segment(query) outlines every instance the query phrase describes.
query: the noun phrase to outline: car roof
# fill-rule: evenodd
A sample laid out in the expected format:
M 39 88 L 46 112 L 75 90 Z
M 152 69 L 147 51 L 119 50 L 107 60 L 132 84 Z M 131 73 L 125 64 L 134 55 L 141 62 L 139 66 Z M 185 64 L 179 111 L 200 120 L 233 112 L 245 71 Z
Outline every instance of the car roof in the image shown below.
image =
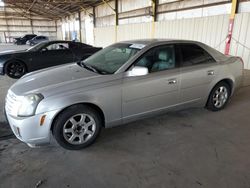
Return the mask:
M 69 41 L 61 40 L 49 40 L 51 41 L 42 42 L 45 44 L 62 43 L 65 43 L 78 44 L 88 47 L 93 47 L 91 45 L 80 42 Z
M 159 39 L 155 38 L 157 39 L 144 39 L 134 40 L 130 40 L 119 42 L 122 43 L 137 44 L 149 45 L 165 42 L 181 43 L 186 43 L 184 42 L 191 43 L 198 43 L 200 42 L 189 40 L 173 39 L 163 39 L 157 38 Z

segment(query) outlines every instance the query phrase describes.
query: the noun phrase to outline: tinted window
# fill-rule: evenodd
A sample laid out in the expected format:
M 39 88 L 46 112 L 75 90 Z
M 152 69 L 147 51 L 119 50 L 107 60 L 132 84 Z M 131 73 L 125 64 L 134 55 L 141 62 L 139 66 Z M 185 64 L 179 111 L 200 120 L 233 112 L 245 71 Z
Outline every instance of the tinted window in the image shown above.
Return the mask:
M 211 56 L 211 55 L 202 48 L 197 45 L 193 44 L 180 44 L 179 47 L 180 47 L 180 51 L 182 54 L 182 66 L 189 66 L 194 65 L 208 63 L 212 63 L 216 61 Z
M 139 66 L 146 67 L 148 68 L 149 72 L 156 72 L 164 70 L 171 69 L 176 67 L 175 54 L 174 45 L 169 45 L 165 46 L 162 46 L 154 48 L 145 53 L 135 64 L 135 66 Z
M 72 49 L 82 49 L 92 47 L 92 46 L 82 43 L 74 42 L 70 42 L 69 44 L 69 48 Z

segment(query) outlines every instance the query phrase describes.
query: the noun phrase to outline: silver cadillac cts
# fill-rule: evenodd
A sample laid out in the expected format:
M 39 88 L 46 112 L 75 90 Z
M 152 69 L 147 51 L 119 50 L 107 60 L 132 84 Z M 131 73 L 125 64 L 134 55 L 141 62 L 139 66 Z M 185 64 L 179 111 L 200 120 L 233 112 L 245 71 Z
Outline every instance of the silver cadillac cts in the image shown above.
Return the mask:
M 84 61 L 42 70 L 28 74 L 20 79 L 9 89 L 6 99 L 5 111 L 9 123 L 16 137 L 31 147 L 39 146 L 50 143 L 53 136 L 61 146 L 67 149 L 77 150 L 87 147 L 95 141 L 102 128 L 107 128 L 165 112 L 189 107 L 205 107 L 210 110 L 215 111 L 223 109 L 234 92 L 240 85 L 242 77 L 243 63 L 239 57 L 226 56 L 204 44 L 194 41 L 154 39 L 150 40 L 136 40 L 116 43 L 98 52 Z

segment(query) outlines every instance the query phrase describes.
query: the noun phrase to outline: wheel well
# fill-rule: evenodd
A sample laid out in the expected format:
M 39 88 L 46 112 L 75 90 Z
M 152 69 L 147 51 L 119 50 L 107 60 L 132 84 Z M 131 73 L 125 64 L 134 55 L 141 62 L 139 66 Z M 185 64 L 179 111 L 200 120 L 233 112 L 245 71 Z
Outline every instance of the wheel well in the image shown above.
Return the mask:
M 216 85 L 222 82 L 224 82 L 228 84 L 230 88 L 230 94 L 232 94 L 233 85 L 233 81 L 230 79 L 224 79 L 222 80 L 216 84 Z
M 78 104 L 74 104 L 70 106 L 66 107 L 59 112 L 54 118 L 52 121 L 52 123 L 50 129 L 52 131 L 53 131 L 53 127 L 56 120 L 61 113 L 67 109 L 73 106 L 78 105 L 84 105 L 90 107 L 96 111 L 101 116 L 102 122 L 102 126 L 105 127 L 105 117 L 103 111 L 102 112 L 101 108 L 94 104 L 90 103 L 76 103 Z
M 228 83 L 228 85 L 230 88 L 230 96 L 232 93 L 233 85 L 233 81 L 230 79 L 225 79 L 221 80 L 218 82 L 217 83 L 210 91 L 209 95 L 207 99 L 206 105 L 206 107 L 211 93 L 212 91 L 216 86 L 217 85 L 220 83 L 225 82 L 227 85 Z

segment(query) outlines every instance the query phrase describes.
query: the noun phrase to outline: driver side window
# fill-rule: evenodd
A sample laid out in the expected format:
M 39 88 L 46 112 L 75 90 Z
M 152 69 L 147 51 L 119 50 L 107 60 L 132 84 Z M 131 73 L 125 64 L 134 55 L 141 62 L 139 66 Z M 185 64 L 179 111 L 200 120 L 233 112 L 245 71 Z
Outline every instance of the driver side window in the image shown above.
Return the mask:
M 51 44 L 46 47 L 47 50 L 67 50 L 68 48 L 68 44 L 66 43 L 54 43 L 56 44 Z
M 174 45 L 164 45 L 166 46 L 162 46 L 151 49 L 142 56 L 135 64 L 135 66 L 139 66 L 148 68 L 149 72 L 156 72 L 165 70 L 172 69 L 176 67 L 175 52 Z

